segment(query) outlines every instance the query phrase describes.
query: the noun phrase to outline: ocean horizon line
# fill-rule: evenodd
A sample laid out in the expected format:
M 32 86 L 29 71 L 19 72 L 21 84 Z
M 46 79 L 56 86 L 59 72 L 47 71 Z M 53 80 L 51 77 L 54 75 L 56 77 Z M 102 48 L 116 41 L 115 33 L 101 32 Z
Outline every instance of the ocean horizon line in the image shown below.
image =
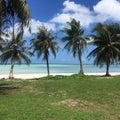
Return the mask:
M 52 64 L 57 65 L 79 65 L 79 63 L 49 63 L 49 65 L 54 65 Z M 46 66 L 46 63 L 32 63 L 28 64 L 24 63 L 21 64 L 15 63 L 15 65 L 28 65 L 26 66 L 32 65 L 36 65 L 40 64 L 41 65 L 45 64 Z M 93 63 L 83 63 L 83 65 L 92 65 L 96 66 L 98 65 L 96 65 Z M 120 66 L 120 64 L 112 64 L 109 66 Z M 0 63 L 0 65 L 11 65 L 11 63 L 3 64 Z M 107 66 L 105 64 L 102 66 Z M 99 67 L 99 64 L 98 66 Z

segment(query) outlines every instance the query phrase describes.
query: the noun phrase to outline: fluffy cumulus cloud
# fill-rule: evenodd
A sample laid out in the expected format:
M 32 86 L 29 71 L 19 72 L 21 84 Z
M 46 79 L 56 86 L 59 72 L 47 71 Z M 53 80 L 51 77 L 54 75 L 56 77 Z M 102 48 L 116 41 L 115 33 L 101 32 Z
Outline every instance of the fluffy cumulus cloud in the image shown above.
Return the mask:
M 74 18 L 78 20 L 80 20 L 81 24 L 81 25 L 86 26 L 88 26 L 91 22 L 92 24 L 93 18 L 92 14 L 93 14 L 88 8 L 82 5 L 78 4 L 76 4 L 76 3 L 72 1 L 66 0 L 63 4 L 64 8 L 63 8 L 61 13 L 58 13 L 55 17 L 51 19 L 51 22 L 60 23 L 62 24 L 67 22 L 68 21 L 72 18 Z
M 89 27 L 89 25 L 95 23 L 100 22 L 104 22 L 108 20 L 111 20 L 120 21 L 120 14 L 119 16 L 118 11 L 120 11 L 120 2 L 117 0 L 103 0 L 99 1 L 96 5 L 93 6 L 93 10 L 91 10 L 88 8 L 80 4 L 76 4 L 75 2 L 69 0 L 65 0 L 67 1 L 64 1 L 63 6 L 64 7 L 61 11 L 61 12 L 57 14 L 54 18 L 51 19 L 51 22 L 56 23 L 63 24 L 70 20 L 70 18 L 74 18 L 80 21 L 82 26 L 85 27 Z
M 106 17 L 106 20 L 112 19 L 116 21 L 120 21 L 120 17 L 119 13 L 120 9 L 120 2 L 116 0 L 101 0 L 101 1 L 96 4 L 98 5 L 93 6 L 94 12 L 95 12 L 101 16 Z

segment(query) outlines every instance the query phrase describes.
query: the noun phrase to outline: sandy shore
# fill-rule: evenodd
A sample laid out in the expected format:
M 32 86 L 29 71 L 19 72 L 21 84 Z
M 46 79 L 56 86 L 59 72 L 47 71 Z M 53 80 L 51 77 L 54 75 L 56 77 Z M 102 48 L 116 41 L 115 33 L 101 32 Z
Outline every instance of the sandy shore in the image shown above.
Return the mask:
M 15 78 L 26 79 L 33 79 L 47 76 L 47 74 L 15 74 L 14 76 Z M 85 73 L 85 75 L 98 75 L 101 76 L 106 74 L 104 73 Z M 69 75 L 67 76 L 74 74 L 72 73 L 65 73 L 61 74 L 63 73 L 57 74 L 58 73 L 54 74 L 50 74 L 55 76 L 56 75 Z M 120 72 L 113 72 L 109 74 L 113 75 L 112 76 L 120 75 Z M 0 79 L 4 79 L 5 77 L 5 79 L 8 78 L 8 75 L 0 75 Z

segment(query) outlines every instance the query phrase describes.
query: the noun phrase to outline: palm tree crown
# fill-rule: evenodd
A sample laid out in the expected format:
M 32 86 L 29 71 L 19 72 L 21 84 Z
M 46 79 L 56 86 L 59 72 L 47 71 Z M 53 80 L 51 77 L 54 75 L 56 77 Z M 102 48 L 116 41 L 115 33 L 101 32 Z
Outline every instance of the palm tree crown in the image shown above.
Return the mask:
M 11 68 L 9 78 L 13 78 L 13 72 L 14 64 L 17 62 L 19 64 L 23 63 L 22 62 L 23 59 L 24 61 L 24 62 L 28 64 L 30 63 L 30 58 L 29 60 L 28 53 L 29 53 L 28 48 L 24 46 L 26 42 L 26 40 L 21 40 L 22 36 L 22 35 L 20 32 L 18 35 L 14 35 L 14 39 L 13 37 L 12 41 L 8 41 L 5 46 L 4 49 L 3 53 L 0 55 L 0 60 L 1 62 L 6 64 L 7 63 L 10 61 L 11 63 Z
M 82 58 L 82 53 L 84 50 L 87 43 L 87 39 L 88 39 L 87 37 L 83 36 L 84 32 L 84 30 L 80 28 L 80 22 L 75 20 L 76 19 L 73 19 L 69 22 L 66 23 L 69 25 L 69 28 L 65 28 L 62 30 L 61 31 L 65 33 L 66 33 L 66 37 L 65 35 L 62 39 L 63 42 L 67 42 L 65 46 L 64 45 L 64 49 L 67 49 L 69 53 L 71 50 L 73 54 L 73 57 L 78 57 L 78 58 L 80 62 L 80 72 L 78 73 L 83 74 L 84 74 L 83 69 L 82 63 L 82 59 L 81 56 Z
M 37 54 L 38 59 L 39 58 L 43 55 L 43 60 L 46 60 L 47 66 L 47 70 L 49 76 L 49 59 L 50 51 L 54 56 L 55 58 L 56 56 L 56 51 L 58 51 L 59 47 L 57 43 L 58 42 L 52 41 L 55 39 L 55 35 L 54 37 L 51 32 L 50 32 L 43 26 L 42 26 L 38 28 L 38 32 L 35 34 L 36 38 L 31 40 L 31 41 L 33 48 L 34 52 L 38 53 Z
M 0 3 L 0 13 L 1 11 L 0 15 L 2 13 L 3 18 L 2 19 L 6 17 L 6 21 L 7 19 L 6 23 L 9 23 L 11 27 L 12 24 L 13 30 L 13 35 L 14 33 L 14 27 L 15 23 L 18 23 L 19 27 L 18 28 L 19 31 L 21 32 L 25 31 L 23 30 L 23 26 L 28 26 L 29 24 L 30 18 L 31 20 L 30 10 L 26 0 L 1 0 Z
M 16 22 L 19 27 L 17 29 L 21 32 L 23 33 L 24 31 L 23 27 L 26 26 L 30 25 L 29 24 L 30 18 L 31 20 L 30 9 L 29 8 L 26 0 L 8 0 L 8 2 L 7 11 L 10 23 L 11 26 L 12 24 L 13 30 L 13 36 L 14 34 L 15 24 Z
M 91 56 L 95 57 L 94 64 L 96 65 L 100 65 L 102 67 L 105 63 L 106 65 L 106 74 L 108 77 L 109 73 L 109 68 L 110 64 L 112 64 L 117 63 L 120 58 L 120 25 L 115 23 L 113 24 L 108 24 L 104 25 L 100 23 L 99 23 L 93 28 L 93 32 L 94 32 L 96 33 L 91 35 L 91 36 L 93 39 L 94 40 L 90 43 L 96 46 L 96 48 L 87 56 L 89 57 L 93 57 Z

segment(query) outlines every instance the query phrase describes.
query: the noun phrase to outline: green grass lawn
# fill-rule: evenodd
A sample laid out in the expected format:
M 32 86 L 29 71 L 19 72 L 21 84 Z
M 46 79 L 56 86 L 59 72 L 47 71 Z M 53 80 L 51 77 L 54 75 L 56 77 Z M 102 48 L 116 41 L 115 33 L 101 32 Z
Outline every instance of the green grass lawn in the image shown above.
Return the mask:
M 0 120 L 120 120 L 120 76 L 110 77 L 105 77 L 87 76 L 73 75 L 68 77 L 62 76 L 58 76 L 52 77 L 52 76 L 39 79 L 40 80 L 10 80 L 0 80 Z

